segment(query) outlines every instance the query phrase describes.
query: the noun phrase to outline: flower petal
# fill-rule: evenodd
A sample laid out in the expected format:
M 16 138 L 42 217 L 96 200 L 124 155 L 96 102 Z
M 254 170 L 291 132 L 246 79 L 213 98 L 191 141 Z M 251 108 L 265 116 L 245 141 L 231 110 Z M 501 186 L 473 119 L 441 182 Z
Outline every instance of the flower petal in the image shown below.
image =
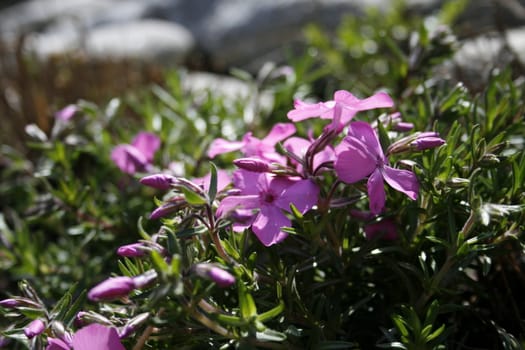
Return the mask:
M 259 196 L 255 195 L 242 195 L 238 196 L 230 196 L 223 199 L 220 203 L 216 213 L 217 217 L 224 217 L 229 215 L 233 211 L 240 208 L 245 209 L 254 209 L 259 207 L 260 203 Z
M 275 205 L 286 211 L 290 212 L 290 204 L 293 204 L 302 214 L 309 210 L 315 205 L 317 204 L 319 193 L 319 189 L 317 185 L 310 180 L 300 180 L 285 189 L 280 197 L 275 201 Z
M 244 146 L 245 142 L 241 141 L 230 141 L 220 138 L 213 140 L 210 146 L 208 152 L 208 157 L 213 158 L 217 155 L 234 151 L 241 149 Z
M 352 136 L 362 141 L 370 151 L 377 157 L 384 158 L 384 154 L 381 147 L 378 137 L 373 128 L 368 123 L 360 121 L 350 123 L 348 130 L 348 136 Z
M 139 132 L 133 140 L 131 144 L 134 146 L 143 154 L 149 164 L 153 159 L 154 155 L 160 146 L 161 142 L 160 138 L 155 135 L 155 134 L 147 132 Z
M 341 180 L 347 183 L 354 183 L 363 179 L 376 169 L 376 160 L 375 158 L 361 141 L 353 137 L 346 137 L 340 145 L 335 148 L 336 156 L 334 164 L 334 168 L 337 175 Z
M 116 329 L 97 324 L 91 324 L 77 331 L 73 337 L 73 348 L 76 350 L 91 350 L 95 349 L 100 350 L 126 350 L 120 341 L 120 340 Z
M 47 344 L 46 350 L 70 350 L 70 346 L 67 344 L 62 340 L 58 338 L 47 337 L 48 342 L 48 346 Z
M 401 192 L 406 194 L 411 200 L 416 200 L 418 195 L 419 189 L 419 184 L 417 178 L 413 172 L 407 170 L 395 169 L 388 166 L 385 166 L 383 170 L 383 176 L 385 181 L 393 188 Z
M 257 217 L 252 225 L 252 229 L 254 233 L 265 246 L 270 246 L 280 242 L 286 238 L 287 234 L 281 231 L 282 227 L 287 227 L 291 226 L 291 221 L 282 213 L 280 209 L 274 206 L 266 205 L 261 207 L 261 210 Z
M 369 200 L 370 211 L 374 214 L 380 214 L 383 210 L 385 205 L 386 197 L 382 175 L 380 171 L 376 169 L 371 175 L 368 180 L 367 185 Z
M 282 141 L 295 133 L 296 131 L 294 124 L 290 123 L 277 123 L 271 130 L 268 135 L 261 140 L 266 144 L 273 146 L 279 142 Z
M 320 116 L 324 114 L 332 108 L 327 107 L 323 102 L 312 104 L 307 103 L 300 100 L 295 100 L 294 105 L 295 109 L 292 110 L 287 113 L 287 117 L 294 122 L 298 122 L 307 119 Z
M 111 158 L 116 165 L 124 172 L 129 174 L 133 174 L 144 169 L 147 163 L 146 159 L 142 153 L 137 150 L 134 146 L 126 144 L 122 144 L 117 146 L 113 149 L 111 154 Z

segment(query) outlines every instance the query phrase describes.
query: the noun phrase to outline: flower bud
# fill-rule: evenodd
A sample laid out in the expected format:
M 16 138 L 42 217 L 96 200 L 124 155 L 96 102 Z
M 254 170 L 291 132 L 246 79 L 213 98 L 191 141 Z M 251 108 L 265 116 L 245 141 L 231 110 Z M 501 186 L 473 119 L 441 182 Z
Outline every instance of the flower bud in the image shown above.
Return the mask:
M 416 139 L 411 142 L 409 145 L 420 151 L 423 150 L 437 147 L 442 145 L 446 142 L 439 137 L 438 133 L 432 132 L 425 132 L 418 135 Z
M 123 257 L 141 257 L 145 255 L 147 250 L 144 245 L 145 244 L 139 243 L 134 243 L 132 244 L 124 245 L 118 248 L 117 250 L 117 254 Z
M 413 123 L 405 122 L 399 122 L 393 125 L 394 130 L 401 132 L 404 132 L 412 130 L 414 128 L 414 124 Z
M 173 184 L 177 182 L 177 178 L 173 176 L 166 174 L 154 174 L 142 178 L 138 181 L 142 184 L 154 188 L 162 190 L 166 190 L 170 189 Z
M 46 327 L 44 322 L 39 319 L 35 319 L 37 320 L 34 320 L 25 327 L 23 331 L 27 338 L 31 339 L 36 336 L 40 334 L 44 331 Z
M 127 337 L 136 331 L 140 326 L 146 322 L 150 315 L 151 314 L 147 312 L 138 315 L 127 322 L 125 326 L 121 328 L 118 332 L 120 340 Z
M 5 308 L 12 308 L 16 307 L 20 305 L 20 302 L 16 299 L 10 298 L 8 299 L 0 300 L 0 306 L 4 307 Z
M 93 301 L 109 300 L 118 298 L 126 296 L 135 288 L 135 283 L 132 277 L 128 277 L 121 276 L 109 278 L 99 284 L 93 288 L 88 292 L 88 298 Z
M 243 158 L 237 159 L 233 161 L 234 164 L 241 169 L 258 173 L 267 172 L 271 170 L 270 164 L 267 162 L 261 159 L 252 157 L 247 157 L 249 158 Z
M 235 277 L 227 271 L 220 268 L 214 265 L 206 263 L 202 263 L 194 265 L 193 270 L 198 276 L 211 280 L 217 284 L 218 286 L 223 288 L 228 287 L 235 283 Z
M 133 281 L 135 288 L 142 288 L 148 285 L 152 282 L 157 278 L 157 274 L 154 270 L 150 270 L 140 275 L 133 277 Z

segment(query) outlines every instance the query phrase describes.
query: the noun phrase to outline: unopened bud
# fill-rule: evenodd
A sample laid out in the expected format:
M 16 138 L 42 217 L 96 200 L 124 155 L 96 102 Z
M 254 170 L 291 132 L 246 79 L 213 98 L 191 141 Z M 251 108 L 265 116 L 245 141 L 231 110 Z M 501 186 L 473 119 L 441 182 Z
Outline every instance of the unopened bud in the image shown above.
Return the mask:
M 227 271 L 220 268 L 214 265 L 206 263 L 202 263 L 194 265 L 193 269 L 196 274 L 201 277 L 211 280 L 217 284 L 218 286 L 223 288 L 228 287 L 235 283 L 235 277 Z
M 171 186 L 177 182 L 177 178 L 173 176 L 166 174 L 154 174 L 142 178 L 139 180 L 141 184 L 154 188 L 162 190 L 167 190 L 171 188 Z
M 127 337 L 136 331 L 140 326 L 146 322 L 150 315 L 151 314 L 147 312 L 138 315 L 127 322 L 125 326 L 124 326 L 118 331 L 119 337 L 120 338 L 122 339 Z
M 409 145 L 420 151 L 423 150 L 438 147 L 444 144 L 446 141 L 440 138 L 438 133 L 434 132 L 424 132 L 419 134 L 416 139 L 411 142 Z
M 23 331 L 27 338 L 31 339 L 36 336 L 40 334 L 44 331 L 46 327 L 44 322 L 40 319 L 36 319 L 31 322 L 25 327 Z
M 123 257 L 141 257 L 145 255 L 147 251 L 143 243 L 134 243 L 132 244 L 124 245 L 118 248 L 117 250 L 117 254 Z
M 120 277 L 115 277 L 109 278 L 99 284 L 93 288 L 88 292 L 88 298 L 93 301 L 109 300 L 118 298 L 126 296 L 135 288 L 135 283 L 132 277 L 118 276 Z
M 237 159 L 233 161 L 234 164 L 241 169 L 245 170 L 259 173 L 266 172 L 270 171 L 271 168 L 269 163 L 261 159 L 252 157 L 248 157 L 250 158 L 243 158 Z

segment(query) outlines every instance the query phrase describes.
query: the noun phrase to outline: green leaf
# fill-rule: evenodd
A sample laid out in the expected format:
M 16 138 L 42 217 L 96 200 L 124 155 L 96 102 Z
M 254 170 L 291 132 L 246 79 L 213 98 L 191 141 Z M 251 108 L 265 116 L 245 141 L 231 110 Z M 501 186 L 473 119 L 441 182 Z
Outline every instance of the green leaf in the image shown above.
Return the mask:
M 217 169 L 216 165 L 212 162 L 210 162 L 210 179 L 208 195 L 209 199 L 209 204 L 211 205 L 215 199 L 217 192 L 217 181 L 218 183 L 217 174 Z
M 181 187 L 181 189 L 184 195 L 186 202 L 190 204 L 191 205 L 197 206 L 202 205 L 207 203 L 206 199 L 201 196 L 193 191 L 185 187 Z
M 264 322 L 277 316 L 283 312 L 285 306 L 283 301 L 280 301 L 278 305 L 275 307 L 265 312 L 260 314 L 257 316 L 257 320 L 261 322 Z
M 241 282 L 238 285 L 239 302 L 240 306 L 241 314 L 244 319 L 250 319 L 257 315 L 257 311 L 255 303 L 252 296 L 249 292 L 246 286 Z

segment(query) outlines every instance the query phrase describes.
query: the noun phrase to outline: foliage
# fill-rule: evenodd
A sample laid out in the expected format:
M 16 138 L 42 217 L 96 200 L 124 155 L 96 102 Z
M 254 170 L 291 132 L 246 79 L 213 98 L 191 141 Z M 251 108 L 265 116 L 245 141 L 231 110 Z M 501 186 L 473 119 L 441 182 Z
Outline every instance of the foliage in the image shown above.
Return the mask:
M 168 74 L 165 84 L 121 99 L 113 98 L 104 108 L 79 100 L 75 115 L 68 121 L 57 119 L 50 134 L 33 125 L 27 127 L 32 153 L 28 158 L 3 145 L 1 167 L 0 262 L 5 298 L 15 299 L 16 305 L 1 305 L 3 336 L 11 339 L 11 349 L 44 348 L 49 337 L 59 337 L 90 322 L 117 327 L 125 347 L 137 349 L 202 348 L 350 349 L 367 348 L 428 349 L 520 349 L 525 341 L 523 292 L 525 287 L 523 250 L 525 165 L 524 79 L 512 71 L 495 71 L 482 93 L 473 94 L 461 83 L 441 78 L 434 69 L 454 51 L 454 39 L 450 27 L 433 19 L 404 17 L 401 5 L 386 16 L 373 11 L 365 18 L 347 18 L 338 29 L 334 40 L 315 27 L 306 28 L 310 48 L 305 56 L 290 58 L 291 67 L 265 66 L 256 78 L 239 71 L 251 91 L 249 97 L 237 98 L 209 90 L 191 91 L 183 86 L 188 73 L 181 70 Z M 222 154 L 211 162 L 206 152 L 219 136 L 233 143 L 249 131 L 262 140 L 275 123 L 287 122 L 285 113 L 293 109 L 293 97 L 315 102 L 331 99 L 333 91 L 344 88 L 363 98 L 381 89 L 389 92 L 396 106 L 389 110 L 360 112 L 355 118 L 375 124 L 384 150 L 405 137 L 387 117 L 396 111 L 418 131 L 436 131 L 447 143 L 437 148 L 390 154 L 390 164 L 416 173 L 420 194 L 415 202 L 393 189 L 387 189 L 386 210 L 377 216 L 358 215 L 368 210 L 365 181 L 344 185 L 331 170 L 300 174 L 319 184 L 322 199 L 312 211 L 292 206 L 287 214 L 292 226 L 283 229 L 289 236 L 278 244 L 264 246 L 249 228 L 236 234 L 226 217 L 215 214 L 232 187 L 220 188 L 220 169 L 232 170 L 239 153 Z M 122 173 L 110 159 L 111 150 L 118 144 L 129 144 L 140 129 L 153 132 L 163 141 L 150 169 L 132 175 Z M 125 276 L 130 289 L 96 303 L 85 298 L 94 296 L 92 286 L 112 275 Z M 327 122 L 314 119 L 295 124 L 300 137 L 323 135 Z M 161 172 L 173 176 L 165 189 L 153 189 L 138 183 L 144 176 Z M 387 220 L 397 227 L 397 239 L 366 234 L 369 226 Z M 32 319 L 45 319 L 46 331 L 30 340 L 22 332 Z M 136 242 L 141 246 L 135 255 L 116 257 L 117 247 Z M 168 213 L 159 220 L 148 219 L 151 212 L 160 207 Z M 283 144 L 277 144 L 279 155 L 294 158 Z M 454 14 L 448 6 L 440 17 L 452 20 Z M 288 174 L 290 167 L 276 167 L 273 173 Z M 335 147 L 344 136 L 342 132 L 330 140 Z M 271 96 L 271 106 L 260 103 L 263 95 Z M 212 275 L 210 268 L 217 268 L 229 275 Z M 141 115 L 141 119 L 126 118 L 127 114 Z M 123 286 L 109 285 L 112 293 Z

